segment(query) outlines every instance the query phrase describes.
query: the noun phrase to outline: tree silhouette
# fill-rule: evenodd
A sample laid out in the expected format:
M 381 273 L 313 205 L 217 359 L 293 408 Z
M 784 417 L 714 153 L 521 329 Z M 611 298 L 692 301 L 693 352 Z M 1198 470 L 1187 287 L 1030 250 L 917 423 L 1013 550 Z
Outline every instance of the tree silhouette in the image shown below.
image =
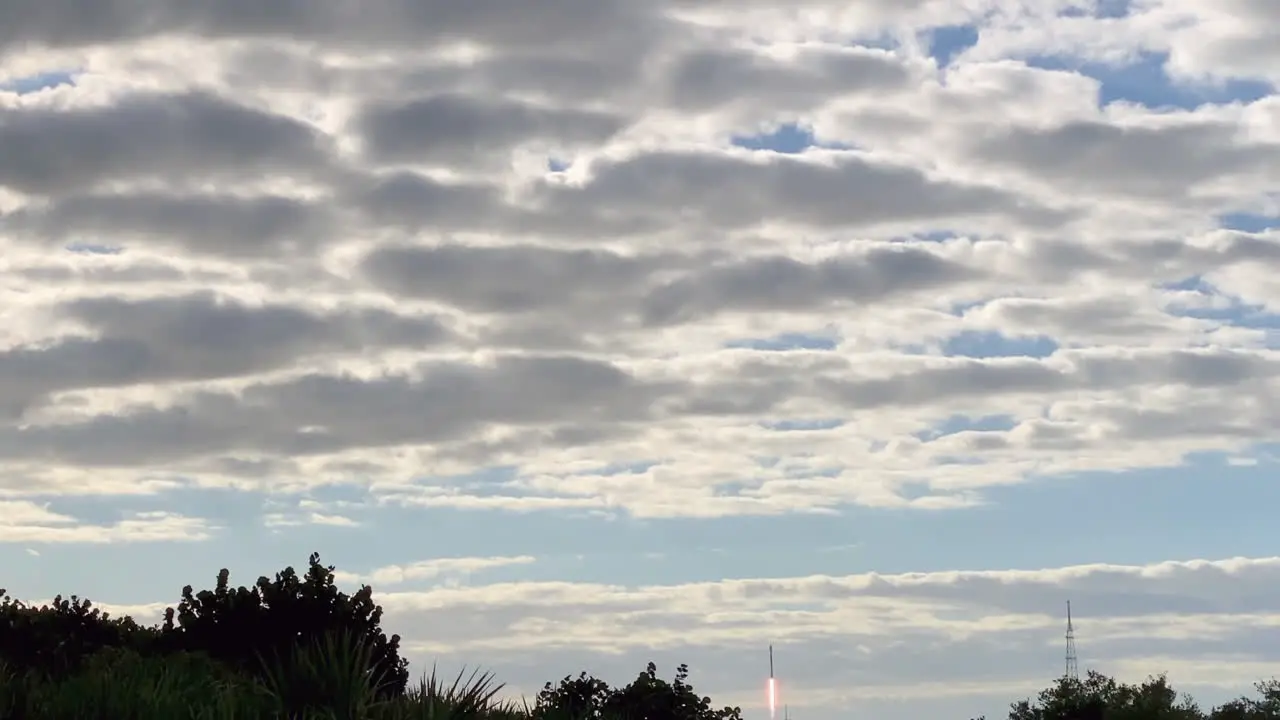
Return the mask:
M 73 595 L 68 598 L 56 596 L 50 604 L 37 607 L 29 606 L 7 595 L 6 590 L 0 589 L 0 660 L 27 671 L 52 679 L 62 678 L 78 670 L 93 653 L 105 648 L 125 648 L 146 649 L 157 637 L 154 629 L 141 627 L 129 617 L 115 618 L 93 607 L 91 602 Z
M 274 581 L 261 576 L 254 587 L 229 587 L 229 570 L 223 569 L 218 575 L 214 589 L 193 593 L 191 586 L 184 587 L 178 609 L 167 608 L 161 630 L 161 641 L 166 651 L 200 651 L 256 677 L 263 677 L 264 664 L 287 657 L 301 644 L 321 642 L 325 638 L 343 634 L 361 642 L 368 657 L 370 675 L 376 681 L 378 697 L 397 697 L 404 693 L 408 678 L 407 661 L 399 656 L 400 635 L 386 636 L 380 626 L 383 610 L 372 601 L 372 589 L 366 584 L 352 596 L 341 592 L 334 583 L 333 567 L 321 565 L 318 554 L 311 554 L 306 575 L 300 578 L 291 566 L 276 574 Z
M 699 697 L 688 682 L 689 668 L 684 664 L 678 666 L 674 681 L 669 683 L 658 677 L 655 664 L 650 662 L 632 683 L 622 688 L 612 689 L 604 682 L 582 672 L 577 678 L 565 677 L 555 688 L 548 682 L 538 697 L 533 717 L 540 719 L 567 718 L 574 720 L 596 720 L 620 718 L 627 720 L 741 720 L 741 709 L 736 707 L 712 708 L 710 697 Z
M 1039 693 L 1035 700 L 1028 699 L 1012 704 L 1008 720 L 1280 720 L 1280 683 L 1274 680 L 1256 684 L 1260 698 L 1242 698 L 1226 703 L 1205 714 L 1191 697 L 1177 692 L 1169 683 L 1165 674 L 1150 677 L 1139 685 L 1124 684 L 1095 671 L 1090 671 L 1084 679 L 1060 678 L 1056 684 Z

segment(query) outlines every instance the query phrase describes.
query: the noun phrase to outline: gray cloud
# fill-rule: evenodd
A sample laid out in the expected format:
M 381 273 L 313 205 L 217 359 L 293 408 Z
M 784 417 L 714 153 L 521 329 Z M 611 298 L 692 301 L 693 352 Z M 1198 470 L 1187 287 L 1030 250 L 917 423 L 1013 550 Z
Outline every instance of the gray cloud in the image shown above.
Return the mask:
M 1184 318 L 1179 324 L 1149 301 L 1145 303 L 1139 298 L 1108 295 L 1067 300 L 1056 298 L 1000 298 L 965 314 L 966 321 L 972 320 L 976 326 L 1002 333 L 1007 336 L 1037 336 L 1055 338 L 1059 343 L 1096 345 L 1105 343 L 1119 345 L 1145 344 L 1163 339 L 1168 342 L 1185 343 L 1188 338 L 1218 328 L 1218 323 Z
M 274 258 L 289 254 L 308 254 L 339 235 L 341 215 L 332 205 L 332 200 L 309 201 L 279 196 L 242 196 L 226 194 L 171 194 L 156 192 L 137 192 L 125 194 L 68 195 L 44 206 L 24 208 L 0 218 L 0 227 L 47 242 L 64 243 L 87 237 L 110 239 L 128 247 L 135 238 L 150 244 L 182 249 L 204 255 L 218 255 L 236 258 Z
M 655 21 L 652 14 L 637 12 L 633 4 L 610 0 L 554 0 L 534 6 L 512 6 L 499 0 L 480 0 L 460 6 L 444 0 L 374 0 L 357 6 L 333 0 L 314 2 L 283 0 L 264 7 L 230 4 L 205 5 L 184 0 L 148 0 L 142 4 L 113 0 L 86 2 L 82 0 L 52 0 L 48 2 L 7 4 L 0 11 L 0 51 L 26 46 L 67 47 L 126 42 L 167 35 L 192 35 L 208 38 L 251 37 L 284 40 L 306 39 L 357 47 L 382 46 L 389 44 L 424 44 L 466 40 L 502 47 L 542 47 L 559 42 L 574 47 L 604 47 Z
M 1112 390 L 1125 387 L 1170 385 L 1225 389 L 1252 381 L 1270 379 L 1280 373 L 1280 364 L 1267 355 L 1222 349 L 1169 351 L 1144 349 L 1125 352 L 1074 351 L 1061 354 L 1068 362 L 1022 358 L 998 358 L 982 360 L 955 358 L 884 378 L 860 380 L 818 379 L 822 393 L 852 408 L 871 408 L 894 404 L 918 404 L 942 402 L 946 399 L 1017 394 L 1041 394 L 1088 390 Z
M 625 159 L 595 162 L 590 181 L 582 188 L 546 184 L 539 188 L 538 199 L 546 213 L 574 216 L 609 213 L 611 217 L 625 216 L 678 218 L 681 223 L 736 231 L 768 222 L 821 227 L 865 227 L 910 220 L 925 222 L 989 216 L 1004 216 L 1045 223 L 1058 215 L 1001 190 L 930 178 L 919 170 L 876 162 L 855 154 L 836 154 L 823 161 L 785 157 L 758 158 L 709 152 L 684 152 L 669 150 L 646 153 Z
M 94 333 L 94 337 L 67 338 L 51 344 L 15 347 L 0 353 L 0 395 L 12 413 L 18 413 L 50 393 L 71 389 L 126 386 L 140 383 L 223 378 L 289 367 L 301 359 L 319 354 L 391 347 L 422 348 L 442 343 L 450 334 L 436 318 L 400 316 L 381 310 L 349 310 L 328 314 L 282 305 L 252 306 L 206 293 L 131 301 L 106 296 L 69 301 L 57 308 L 57 313 L 81 323 Z
M 901 59 L 891 54 L 862 50 L 833 51 L 829 49 L 802 51 L 796 59 L 781 60 L 743 49 L 699 49 L 678 58 L 668 77 L 667 101 L 674 107 L 684 111 L 703 112 L 738 103 L 756 103 L 759 98 L 768 98 L 767 107 L 774 112 L 800 112 L 849 93 L 894 91 L 906 87 L 912 76 Z M 751 93 L 744 93 L 743 88 L 751 88 Z
M 367 109 L 358 122 L 370 157 L 381 163 L 425 162 L 468 167 L 489 165 L 502 160 L 515 147 L 528 142 L 543 142 L 564 146 L 584 145 L 593 146 L 606 140 L 622 128 L 622 118 L 593 111 L 539 107 L 522 102 L 456 94 L 442 94 L 411 101 L 377 105 Z
M 492 424 L 537 425 L 570 420 L 604 425 L 650 418 L 649 406 L 655 399 L 678 392 L 680 386 L 641 381 L 608 363 L 566 356 L 507 356 L 488 366 L 441 361 L 422 365 L 417 376 L 389 375 L 375 379 L 314 374 L 283 382 L 254 384 L 238 394 L 205 392 L 169 409 L 142 409 L 128 414 L 102 415 L 85 422 L 0 429 L 0 446 L 15 457 L 57 456 L 64 462 L 127 466 L 167 462 L 232 450 L 248 450 L 281 455 L 306 455 L 354 448 L 455 441 Z
M 625 300 L 635 300 L 656 271 L 676 269 L 688 264 L 689 260 L 675 256 L 645 256 L 629 257 L 598 250 L 559 250 L 529 246 L 489 247 L 448 245 L 432 247 L 388 247 L 375 250 L 363 260 L 363 269 L 377 284 L 400 296 L 435 299 L 470 311 L 529 315 L 570 310 L 607 312 L 628 309 Z
M 480 231 L 502 229 L 516 213 L 505 204 L 495 187 L 478 183 L 444 182 L 413 172 L 392 172 L 353 179 L 344 187 L 348 200 L 371 226 L 378 229 L 392 227 L 411 233 L 423 230 L 442 232 L 473 230 Z
M 1075 121 L 1048 128 L 1003 127 L 972 137 L 969 151 L 975 159 L 1003 165 L 1057 185 L 1090 192 L 1102 191 L 1165 200 L 1193 196 L 1198 186 L 1223 177 L 1269 169 L 1280 159 L 1280 144 L 1241 141 L 1233 124 L 1203 121 L 1145 127 L 1127 127 L 1096 121 Z
M 0 186 L 27 193 L 53 195 L 92 188 L 104 182 L 132 179 L 161 179 L 170 183 L 219 177 L 229 178 L 278 173 L 309 173 L 324 170 L 330 161 L 325 141 L 315 130 L 296 120 L 245 107 L 205 92 L 162 95 L 136 93 L 119 98 L 107 107 L 0 109 L 0 154 L 6 159 L 0 166 Z
M 1220 350 L 1190 351 L 1146 350 L 1121 354 L 1074 351 L 1046 360 L 1009 358 L 936 360 L 884 377 L 859 377 L 851 368 L 840 373 L 835 362 L 818 363 L 802 374 L 792 362 L 756 360 L 706 383 L 646 381 L 605 362 L 566 356 L 501 356 L 493 364 L 425 363 L 415 375 L 389 375 L 374 379 L 313 374 L 298 379 L 252 385 L 239 394 L 202 393 L 168 409 L 136 409 L 128 413 L 75 422 L 0 430 L 0 448 L 11 458 L 52 456 L 68 463 L 148 466 L 197 456 L 242 450 L 281 455 L 331 453 L 355 448 L 429 444 L 467 446 L 467 436 L 491 425 L 568 430 L 575 426 L 593 426 L 593 432 L 581 438 L 563 437 L 566 443 L 597 442 L 632 429 L 634 423 L 680 417 L 757 416 L 804 397 L 823 401 L 835 410 L 856 411 L 950 404 L 979 398 L 1028 396 L 1069 398 L 1078 393 L 1175 386 L 1218 391 L 1270 381 L 1280 370 L 1280 364 L 1262 354 Z M 526 441 L 550 444 L 554 435 L 541 430 Z
M 723 310 L 791 312 L 811 311 L 838 303 L 873 303 L 916 292 L 944 287 L 982 278 L 982 271 L 945 259 L 920 247 L 903 248 L 876 248 L 862 255 L 844 257 L 808 264 L 781 257 L 758 258 L 712 268 L 698 275 L 679 279 L 657 288 L 645 298 L 643 314 L 648 323 L 657 325 L 684 322 Z
M 983 279 L 984 272 L 947 259 L 923 247 L 878 248 L 810 264 L 779 256 L 748 257 L 734 262 L 719 255 L 649 255 L 627 256 L 599 250 L 563 250 L 528 246 L 484 247 L 446 245 L 430 247 L 391 246 L 374 251 L 362 261 L 363 272 L 382 288 L 398 296 L 430 299 L 470 311 L 511 315 L 511 322 L 534 322 L 544 333 L 551 325 L 617 331 L 684 324 L 707 319 L 726 312 L 802 312 L 829 309 L 849 304 L 870 304 Z

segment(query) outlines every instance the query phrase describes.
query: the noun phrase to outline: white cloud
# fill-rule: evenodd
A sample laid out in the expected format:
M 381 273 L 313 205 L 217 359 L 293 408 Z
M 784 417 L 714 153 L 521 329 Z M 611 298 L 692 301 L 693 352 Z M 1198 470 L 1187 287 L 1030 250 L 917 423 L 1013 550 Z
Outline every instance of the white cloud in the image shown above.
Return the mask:
M 517 691 L 535 692 L 542 682 L 586 668 L 623 681 L 638 668 L 635 657 L 660 659 L 669 673 L 677 662 L 690 662 L 697 688 L 717 701 L 759 708 L 758 684 L 765 645 L 775 644 L 783 687 L 792 708 L 837 708 L 846 703 L 931 696 L 989 711 L 1040 690 L 1060 667 L 1065 619 L 1055 609 L 1071 598 L 1082 667 L 1096 668 L 1130 681 L 1167 670 L 1175 686 L 1222 699 L 1247 691 L 1254 681 L 1272 675 L 1280 615 L 1270 600 L 1280 573 L 1280 558 L 1239 558 L 1215 561 L 1175 561 L 1143 566 L 1091 565 L 1039 570 L 974 571 L 728 580 L 677 585 L 623 586 L 546 582 L 505 583 L 401 592 L 374 591 L 386 611 L 384 626 L 401 634 L 406 653 L 420 669 L 437 658 L 447 663 L 501 660 L 497 666 Z M 500 562 L 527 562 L 525 558 L 452 558 L 372 571 L 372 575 L 410 573 L 409 566 L 444 571 L 497 567 Z M 125 606 L 97 603 L 103 610 L 149 623 L 162 617 L 164 603 Z M 344 585 L 367 578 L 342 577 Z
M 1082 667 L 1097 668 L 1131 682 L 1167 670 L 1175 686 L 1223 700 L 1272 673 L 1280 616 L 1271 598 L 1280 575 L 1280 558 L 1175 561 L 1143 566 L 1098 564 L 1038 570 L 964 571 L 722 580 L 702 583 L 633 586 L 556 582 L 526 582 L 437 587 L 420 591 L 378 591 L 376 586 L 532 561 L 531 558 L 443 558 L 340 578 L 345 586 L 373 578 L 375 600 L 385 607 L 384 626 L 402 635 L 405 653 L 419 670 L 431 663 L 492 663 L 517 692 L 534 693 L 544 681 L 586 669 L 614 681 L 626 681 L 648 657 L 660 661 L 667 673 L 679 662 L 690 662 L 696 687 L 720 702 L 759 708 L 765 646 L 774 643 L 782 686 L 790 706 L 818 711 L 889 700 L 932 697 L 988 713 L 1041 689 L 1061 666 L 1065 600 L 1071 599 Z M 102 609 L 148 621 L 160 618 L 163 604 L 122 607 L 106 604 Z M 887 716 L 906 718 L 900 705 Z
M 0 500 L 0 544 L 17 543 L 27 544 L 40 543 L 56 544 L 75 543 L 121 543 L 175 541 L 191 542 L 209 539 L 217 529 L 204 520 L 166 512 L 151 512 L 137 513 L 109 524 L 79 523 L 75 517 L 51 511 L 46 505 L 40 505 L 27 501 Z M 37 551 L 28 548 L 27 553 L 38 556 Z
M 367 583 L 376 588 L 442 578 L 452 580 L 488 570 L 517 565 L 524 565 L 536 562 L 536 558 L 529 556 L 516 556 L 512 557 L 474 557 L 440 558 L 412 563 L 407 565 L 394 565 L 377 568 L 364 575 L 345 572 L 335 572 L 336 581 L 344 583 Z
M 1218 693 L 1243 692 L 1256 680 L 1269 675 L 1274 653 L 1267 641 L 1280 627 L 1280 616 L 1266 594 L 1275 583 L 1280 559 L 1169 562 L 1146 566 L 1093 565 L 1028 571 L 974 571 L 737 580 L 663 586 L 616 586 L 569 583 L 509 583 L 413 592 L 378 593 L 390 623 L 401 629 L 411 656 L 421 659 L 503 657 L 517 687 L 529 687 L 548 677 L 576 672 L 578 663 L 634 671 L 608 659 L 612 655 L 691 662 L 700 687 L 719 702 L 761 703 L 756 689 L 766 644 L 775 644 L 791 705 L 840 708 L 843 702 L 915 697 L 906 690 L 992 709 L 1042 688 L 1062 661 L 1061 636 L 1065 621 L 1055 609 L 1072 599 L 1082 663 L 1133 681 L 1166 669 L 1179 687 L 1219 686 Z M 1213 662 L 1214 672 L 1199 672 Z M 542 658 L 537 666 L 524 658 Z

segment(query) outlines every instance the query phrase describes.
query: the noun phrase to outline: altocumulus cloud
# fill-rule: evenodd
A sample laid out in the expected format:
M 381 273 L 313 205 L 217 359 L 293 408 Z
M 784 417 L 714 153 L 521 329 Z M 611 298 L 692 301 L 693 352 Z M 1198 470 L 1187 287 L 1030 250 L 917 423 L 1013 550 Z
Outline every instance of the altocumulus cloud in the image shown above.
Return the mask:
M 38 598 L 75 590 L 148 618 L 189 578 L 169 542 L 246 582 L 319 549 L 339 562 L 342 583 L 371 582 L 415 661 L 483 662 L 524 692 L 583 666 L 620 680 L 650 659 L 694 664 L 699 690 L 754 709 L 761 703 L 749 650 L 773 642 L 787 656 L 787 702 L 814 718 L 842 716 L 852 708 L 890 718 L 993 713 L 1054 675 L 1063 599 L 1080 605 L 1091 664 L 1129 676 L 1164 670 L 1211 699 L 1244 689 L 1274 662 L 1280 580 L 1263 531 L 1179 541 L 1209 527 L 1196 510 L 1242 501 L 1275 461 L 1280 319 L 1280 125 L 1274 3 L 1022 1 L 468 2 L 389 0 L 248 5 L 148 0 L 141 5 L 50 1 L 0 6 L 0 562 L 17 568 L 12 591 Z M 1073 505 L 1102 497 L 1118 508 L 1089 549 L 1072 550 L 1044 532 Z M 109 556 L 142 584 L 80 570 Z M 1182 500 L 1125 489 L 1154 476 Z M 1133 521 L 1154 506 L 1169 522 Z M 1141 76 L 1146 95 L 1125 97 Z

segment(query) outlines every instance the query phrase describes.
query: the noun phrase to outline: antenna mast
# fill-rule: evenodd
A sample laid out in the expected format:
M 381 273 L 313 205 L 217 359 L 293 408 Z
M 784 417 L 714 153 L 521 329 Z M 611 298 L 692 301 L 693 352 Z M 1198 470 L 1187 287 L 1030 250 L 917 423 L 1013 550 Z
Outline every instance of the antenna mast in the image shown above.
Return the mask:
M 1078 668 L 1077 655 L 1074 631 L 1071 616 L 1070 601 L 1067 601 L 1067 624 L 1066 637 L 1065 677 L 1072 680 L 1078 680 Z

